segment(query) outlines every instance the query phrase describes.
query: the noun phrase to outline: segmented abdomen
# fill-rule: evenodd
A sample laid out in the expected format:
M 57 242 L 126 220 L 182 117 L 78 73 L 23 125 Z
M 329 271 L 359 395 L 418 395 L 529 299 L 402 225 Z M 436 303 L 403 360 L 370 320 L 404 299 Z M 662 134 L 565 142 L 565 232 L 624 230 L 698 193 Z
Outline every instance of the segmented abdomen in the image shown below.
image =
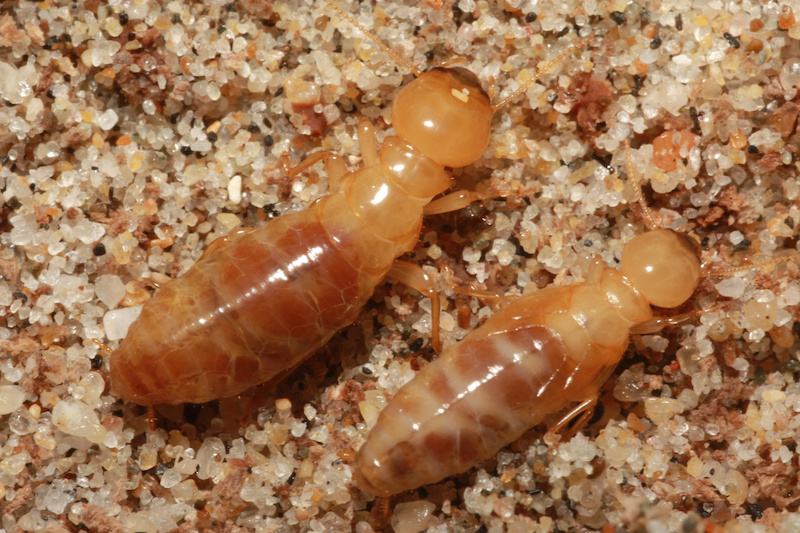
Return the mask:
M 395 258 L 412 249 L 418 239 L 422 218 L 422 209 L 431 196 L 445 189 L 450 179 L 443 169 L 399 140 L 388 139 L 381 151 L 381 164 L 363 168 L 348 175 L 339 192 L 320 199 L 304 211 L 283 216 L 243 236 L 204 258 L 178 279 L 169 283 L 148 302 L 111 359 L 112 388 L 124 399 L 144 405 L 163 403 L 200 403 L 238 393 L 292 369 L 331 338 L 340 329 L 354 321 L 360 309 L 392 265 Z
M 144 306 L 140 316 L 111 360 L 111 377 L 114 390 L 125 399 L 143 405 L 163 403 L 200 403 L 236 394 L 292 368 L 330 339 L 335 332 L 353 321 L 385 272 L 366 273 L 352 264 L 333 243 L 319 219 L 315 208 L 277 218 L 265 227 L 250 232 L 200 261 L 181 277 L 167 284 Z M 390 265 L 392 257 L 383 261 Z
M 596 346 L 590 341 L 584 345 L 584 358 L 570 357 L 563 336 L 575 334 L 567 324 L 571 322 L 579 329 L 585 329 L 569 318 L 574 296 L 584 284 L 556 289 L 516 300 L 460 342 L 450 347 L 435 361 L 424 367 L 414 379 L 403 387 L 382 413 L 356 458 L 355 480 L 363 490 L 377 495 L 386 496 L 435 482 L 464 471 L 492 455 L 541 421 L 545 416 L 591 396 L 607 378 L 617 361 L 606 356 L 612 351 L 621 357 L 627 340 L 615 346 Z

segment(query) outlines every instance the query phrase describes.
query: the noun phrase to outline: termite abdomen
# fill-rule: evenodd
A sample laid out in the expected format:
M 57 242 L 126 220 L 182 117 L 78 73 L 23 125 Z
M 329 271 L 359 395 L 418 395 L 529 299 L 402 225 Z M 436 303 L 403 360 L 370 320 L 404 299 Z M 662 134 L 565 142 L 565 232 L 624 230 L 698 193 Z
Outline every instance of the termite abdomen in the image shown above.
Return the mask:
M 253 231 L 199 262 L 182 277 L 166 285 L 143 311 L 114 357 L 111 367 L 114 388 L 122 397 L 141 404 L 203 402 L 237 393 L 264 381 L 277 373 L 276 369 L 287 369 L 297 364 L 298 355 L 325 343 L 335 331 L 330 328 L 344 320 L 353 320 L 378 281 L 352 265 L 332 244 L 311 210 L 274 220 L 270 232 Z M 269 288 L 267 298 L 262 292 Z

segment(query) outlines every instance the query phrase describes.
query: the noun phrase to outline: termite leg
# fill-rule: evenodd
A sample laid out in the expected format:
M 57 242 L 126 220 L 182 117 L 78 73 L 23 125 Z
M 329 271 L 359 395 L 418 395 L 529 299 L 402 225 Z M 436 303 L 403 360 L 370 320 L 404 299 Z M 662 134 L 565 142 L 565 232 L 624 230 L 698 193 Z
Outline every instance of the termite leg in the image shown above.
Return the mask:
M 495 291 L 476 289 L 471 286 L 466 287 L 454 284 L 456 283 L 449 279 L 447 280 L 450 286 L 455 293 L 476 298 L 483 302 L 485 304 L 493 306 L 495 309 L 499 309 L 507 305 L 517 297 L 516 295 L 505 295 Z
M 656 217 L 646 202 L 642 189 L 641 182 L 641 175 L 635 169 L 631 154 L 629 141 L 626 139 L 622 142 L 625 149 L 625 166 L 628 178 L 634 191 L 636 201 L 640 206 L 644 218 L 645 224 L 649 230 L 653 230 L 659 227 L 659 221 L 656 220 Z
M 599 398 L 598 394 L 594 394 L 567 412 L 561 420 L 548 430 L 548 433 L 555 433 L 559 432 L 569 423 L 573 420 L 576 420 L 574 425 L 564 436 L 568 438 L 578 433 L 586 424 L 590 420 Z
M 156 431 L 156 425 L 157 417 L 155 411 L 154 406 L 150 405 L 147 408 L 147 414 L 145 420 L 148 424 L 151 431 Z
M 464 287 L 453 284 L 451 286 L 455 293 L 477 298 L 478 299 L 487 304 L 494 306 L 495 308 L 499 308 L 510 303 L 505 299 L 512 299 L 516 297 L 513 295 L 504 295 L 496 291 L 476 289 L 472 287 Z
M 379 148 L 373 124 L 368 119 L 362 119 L 359 124 L 358 136 L 363 166 L 364 168 L 376 166 L 380 164 Z M 335 193 L 341 190 L 344 180 L 349 174 L 343 158 L 335 154 L 331 154 L 325 157 L 326 171 L 328 176 L 330 193 Z
M 435 64 L 434 68 L 453 68 L 458 65 L 462 65 L 466 63 L 465 59 L 459 55 L 454 57 L 446 58 L 439 61 Z
M 497 91 L 497 85 L 494 76 L 491 76 L 489 80 L 489 86 L 487 89 L 487 94 L 489 95 L 490 101 L 494 101 Z
M 113 351 L 110 347 L 98 340 L 99 339 L 92 338 L 91 341 L 93 342 L 102 350 L 108 355 L 112 355 Z
M 151 431 L 155 431 L 157 418 L 156 416 L 154 407 L 151 405 L 147 407 L 147 414 L 145 419 Z M 95 343 L 98 347 L 107 353 L 107 355 L 111 355 L 113 352 L 110 347 L 109 347 L 97 339 L 93 338 L 90 340 Z
M 308 156 L 298 164 L 294 166 L 289 166 L 290 155 L 284 153 L 281 157 L 281 163 L 282 169 L 287 176 L 294 177 L 318 162 L 330 158 L 335 157 L 335 153 L 328 151 L 318 151 Z
M 289 177 L 294 177 L 315 164 L 320 161 L 324 161 L 326 166 L 326 170 L 329 180 L 329 186 L 332 193 L 337 192 L 342 178 L 348 173 L 345 163 L 341 156 L 329 151 L 319 151 L 310 155 L 296 166 L 290 167 L 286 158 L 282 157 L 281 164 L 283 170 Z
M 709 268 L 704 264 L 702 268 L 704 277 L 710 277 L 715 276 L 728 277 L 741 272 L 746 272 L 758 269 L 762 269 L 771 267 L 783 262 L 796 261 L 800 260 L 800 255 L 793 253 L 793 254 L 752 263 L 733 267 L 713 268 Z
M 647 321 L 632 327 L 630 330 L 631 334 L 640 335 L 654 334 L 661 331 L 665 328 L 671 326 L 676 325 L 685 321 L 696 318 L 699 312 L 695 310 L 673 316 L 667 317 L 655 317 Z
M 506 295 L 496 291 L 477 289 L 471 285 L 467 286 L 458 285 L 456 281 L 454 281 L 452 272 L 450 268 L 446 266 L 443 268 L 446 282 L 455 293 L 476 298 L 487 304 L 492 306 L 496 309 L 499 309 L 510 303 L 519 296 L 516 295 Z
M 594 284 L 599 284 L 602 277 L 603 271 L 605 267 L 601 255 L 596 255 L 593 259 L 590 265 L 584 278 L 587 283 Z
M 253 394 L 249 396 L 239 418 L 239 425 L 243 428 L 252 422 L 252 416 L 261 407 L 265 404 L 270 395 L 273 395 L 278 384 L 285 380 L 288 376 L 295 372 L 306 360 L 301 360 L 294 365 L 282 371 L 263 383 L 250 390 Z M 237 397 L 242 400 L 242 394 Z
M 440 326 L 439 327 L 440 315 L 440 301 L 438 292 L 435 289 L 433 280 L 424 270 L 417 266 L 403 261 L 395 261 L 387 274 L 387 276 L 392 278 L 405 284 L 428 296 L 431 300 L 431 314 L 432 318 L 431 335 L 431 343 L 436 353 L 440 353 L 441 349 Z
M 374 126 L 368 119 L 362 119 L 359 124 L 358 132 L 359 146 L 363 161 L 363 166 L 366 168 L 380 165 L 379 149 Z
M 330 7 L 346 20 L 355 28 L 362 32 L 368 39 L 391 58 L 396 63 L 405 67 L 417 77 L 424 73 L 421 69 L 411 64 L 402 57 L 396 53 L 393 49 L 383 42 L 374 34 L 362 25 L 352 16 L 340 7 L 332 0 L 324 0 Z
M 431 201 L 423 209 L 424 216 L 446 213 L 456 211 L 464 208 L 475 201 L 484 200 L 492 197 L 484 193 L 463 190 L 451 193 Z
M 669 317 L 655 317 L 643 323 L 637 325 L 631 328 L 631 334 L 636 334 L 640 335 L 657 333 L 667 327 L 675 325 L 688 320 L 693 320 L 703 312 L 697 310 L 693 310 L 681 314 Z M 715 269 L 708 269 L 703 266 L 703 276 L 707 277 L 714 276 L 731 276 L 737 273 L 774 266 L 775 265 L 784 262 L 800 260 L 800 256 L 794 254 L 790 255 L 750 264 L 733 267 L 726 267 Z
M 156 290 L 161 288 L 172 279 L 168 276 L 162 273 L 156 272 L 150 272 L 149 277 L 140 279 L 140 281 L 145 284 Z
M 238 228 L 231 231 L 227 234 L 218 238 L 209 244 L 207 245 L 200 258 L 201 259 L 205 259 L 210 255 L 223 248 L 238 238 L 252 231 L 255 228 Z M 157 284 L 155 288 L 159 288 Z

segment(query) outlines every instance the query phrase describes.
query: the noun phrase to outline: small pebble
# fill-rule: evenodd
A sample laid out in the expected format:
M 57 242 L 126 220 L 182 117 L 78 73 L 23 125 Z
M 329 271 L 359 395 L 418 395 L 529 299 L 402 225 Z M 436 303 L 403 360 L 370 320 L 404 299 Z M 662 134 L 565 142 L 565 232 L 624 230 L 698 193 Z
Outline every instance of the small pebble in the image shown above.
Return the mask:
M 58 429 L 65 433 L 85 438 L 91 442 L 98 444 L 102 443 L 105 439 L 106 435 L 106 430 L 100 423 L 97 413 L 86 404 L 78 400 L 63 400 L 56 404 L 52 412 L 52 422 Z
M 25 398 L 25 394 L 22 388 L 16 385 L 2 385 L 0 388 L 0 415 L 6 415 L 15 411 L 22 406 Z
M 651 397 L 646 399 L 644 404 L 646 416 L 654 423 L 658 425 L 665 423 L 676 414 L 681 412 L 686 408 L 678 401 L 671 398 L 661 398 Z
M 438 523 L 432 512 L 437 508 L 434 503 L 422 500 L 400 503 L 395 506 L 391 521 L 392 527 L 395 533 L 419 533 Z
M 237 204 L 241 203 L 242 197 L 242 175 L 235 175 L 229 182 L 227 190 L 229 199 L 232 203 Z
M 113 275 L 105 275 L 97 278 L 95 285 L 95 292 L 99 300 L 105 304 L 110 309 L 114 309 L 126 295 L 126 288 L 119 276 Z
M 715 287 L 721 296 L 737 299 L 741 297 L 744 293 L 746 285 L 742 278 L 732 277 L 723 280 L 715 284 Z
M 781 390 L 766 390 L 762 392 L 762 396 L 763 400 L 767 402 L 774 403 L 782 402 L 785 400 L 786 396 L 785 392 Z
M 124 339 L 130 326 L 138 317 L 141 312 L 141 305 L 137 306 L 109 311 L 103 317 L 103 326 L 106 334 L 106 338 L 111 341 Z

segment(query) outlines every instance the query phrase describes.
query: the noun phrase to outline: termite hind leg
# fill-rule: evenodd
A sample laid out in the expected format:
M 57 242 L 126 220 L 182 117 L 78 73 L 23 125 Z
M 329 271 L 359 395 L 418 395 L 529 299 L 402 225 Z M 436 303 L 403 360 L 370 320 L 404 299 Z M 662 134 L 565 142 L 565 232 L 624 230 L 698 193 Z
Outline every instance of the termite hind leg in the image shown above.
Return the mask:
M 245 428 L 257 419 L 259 409 L 268 403 L 267 400 L 275 395 L 276 387 L 290 375 L 296 371 L 306 360 L 301 360 L 289 368 L 282 371 L 271 378 L 267 381 L 256 386 L 241 394 L 236 397 L 240 404 L 243 402 L 238 419 L 238 423 L 240 427 Z
M 435 289 L 433 280 L 424 270 L 417 266 L 400 260 L 394 262 L 386 277 L 390 277 L 405 284 L 428 296 L 431 300 L 431 317 L 432 321 L 431 330 L 431 343 L 436 353 L 441 353 L 440 322 L 440 301 L 438 292 Z
M 599 397 L 596 393 L 576 406 L 564 415 L 560 421 L 546 432 L 552 437 L 545 441 L 553 441 L 553 436 L 557 433 L 561 432 L 570 422 L 575 421 L 571 427 L 563 433 L 563 440 L 567 440 L 571 438 L 585 427 L 585 426 L 591 418 Z

